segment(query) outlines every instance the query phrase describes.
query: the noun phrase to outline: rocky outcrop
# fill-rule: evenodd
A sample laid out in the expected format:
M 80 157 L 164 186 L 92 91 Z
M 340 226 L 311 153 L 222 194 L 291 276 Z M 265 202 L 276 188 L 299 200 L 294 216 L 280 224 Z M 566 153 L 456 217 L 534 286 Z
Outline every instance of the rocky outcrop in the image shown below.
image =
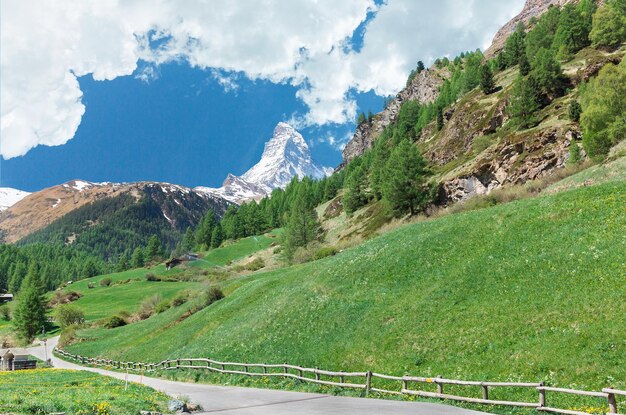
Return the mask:
M 374 116 L 372 120 L 361 123 L 357 128 L 354 136 L 346 146 L 343 151 L 343 163 L 337 168 L 339 170 L 355 157 L 359 156 L 372 147 L 372 143 L 385 128 L 395 121 L 403 103 L 409 101 L 416 101 L 422 104 L 430 103 L 436 100 L 441 86 L 445 79 L 449 78 L 450 74 L 447 68 L 439 69 L 433 67 L 417 74 L 407 86 L 401 91 L 397 95 L 386 107 L 382 112 Z
M 485 52 L 485 57 L 488 59 L 493 57 L 504 48 L 504 45 L 509 35 L 514 32 L 517 26 L 520 22 L 527 25 L 533 17 L 537 18 L 543 14 L 552 5 L 559 6 L 559 7 L 574 0 L 527 0 L 522 11 L 498 31 L 495 36 L 490 47 Z
M 569 157 L 569 147 L 580 138 L 580 131 L 576 129 L 563 130 L 556 128 L 551 128 L 530 136 L 516 137 L 512 140 L 506 140 L 477 159 L 466 172 L 457 176 L 443 181 L 438 201 L 442 204 L 466 200 L 477 195 L 487 194 L 491 191 L 505 185 L 520 184 L 546 176 L 556 169 L 564 167 Z
M 490 47 L 485 52 L 485 57 L 488 59 L 493 57 L 504 48 L 504 45 L 508 36 L 515 31 L 517 25 L 521 22 L 527 25 L 533 17 L 537 18 L 543 14 L 551 5 L 561 7 L 569 3 L 577 3 L 579 0 L 527 0 L 522 11 L 515 17 L 501 28 L 496 34 Z M 596 3 L 600 5 L 605 1 L 603 0 L 598 0 Z

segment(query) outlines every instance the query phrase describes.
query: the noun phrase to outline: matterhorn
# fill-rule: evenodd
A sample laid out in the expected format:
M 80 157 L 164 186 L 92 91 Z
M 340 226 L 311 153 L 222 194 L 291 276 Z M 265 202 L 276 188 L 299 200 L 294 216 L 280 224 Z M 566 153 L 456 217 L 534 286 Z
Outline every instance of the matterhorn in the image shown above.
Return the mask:
M 309 147 L 302 135 L 286 122 L 281 122 L 275 127 L 273 136 L 265 145 L 261 160 L 241 176 L 228 175 L 222 187 L 218 188 L 199 187 L 195 188 L 196 191 L 214 194 L 232 202 L 239 204 L 251 200 L 258 200 L 265 196 L 270 194 L 273 189 L 285 187 L 295 177 L 309 177 L 315 179 L 321 179 L 331 174 L 334 169 L 317 165 L 312 159 Z

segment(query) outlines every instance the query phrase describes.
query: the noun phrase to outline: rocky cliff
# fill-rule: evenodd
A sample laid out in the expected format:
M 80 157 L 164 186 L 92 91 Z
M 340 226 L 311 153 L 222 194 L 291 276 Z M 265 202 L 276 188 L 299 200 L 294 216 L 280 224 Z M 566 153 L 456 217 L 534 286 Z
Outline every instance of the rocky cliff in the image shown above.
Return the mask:
M 450 75 L 448 68 L 438 69 L 434 66 L 416 75 L 414 79 L 401 91 L 397 95 L 387 106 L 381 113 L 375 115 L 371 121 L 365 121 L 358 126 L 353 137 L 343 150 L 343 161 L 339 168 L 340 169 L 355 157 L 359 156 L 372 147 L 373 142 L 383 130 L 386 127 L 395 121 L 402 104 L 407 101 L 416 101 L 423 104 L 430 103 L 436 100 L 440 87 Z

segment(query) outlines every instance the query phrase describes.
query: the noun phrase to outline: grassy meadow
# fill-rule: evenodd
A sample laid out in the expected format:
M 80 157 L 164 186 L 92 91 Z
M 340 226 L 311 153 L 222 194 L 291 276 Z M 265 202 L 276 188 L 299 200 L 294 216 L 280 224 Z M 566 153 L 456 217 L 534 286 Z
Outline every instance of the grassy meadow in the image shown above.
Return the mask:
M 0 372 L 0 414 L 44 414 L 64 412 L 68 415 L 137 415 L 141 410 L 166 411 L 168 396 L 140 384 L 130 383 L 127 391 L 123 381 L 88 372 L 52 369 L 38 369 L 33 370 L 10 372 Z
M 158 361 L 165 358 L 210 356 L 222 360 L 277 363 L 286 362 L 335 370 L 368 370 L 397 375 L 408 374 L 466 379 L 544 381 L 551 385 L 596 390 L 609 385 L 626 389 L 626 325 L 624 319 L 626 312 L 626 183 L 619 181 L 448 216 L 403 227 L 325 259 L 265 273 L 243 276 L 228 297 L 181 321 L 184 307 L 174 308 L 138 323 L 114 329 L 88 329 L 79 333 L 86 340 L 66 348 L 72 353 L 135 361 Z
M 84 312 L 86 321 L 90 322 L 111 316 L 125 311 L 131 313 L 137 309 L 143 300 L 157 294 L 165 300 L 170 300 L 183 291 L 199 291 L 209 283 L 219 278 L 209 272 L 212 268 L 220 270 L 231 263 L 245 258 L 260 250 L 266 249 L 275 240 L 278 233 L 275 231 L 270 234 L 230 241 L 223 247 L 202 253 L 201 259 L 167 270 L 163 264 L 150 268 L 140 268 L 112 274 L 99 276 L 75 282 L 66 287 L 64 291 L 76 291 L 83 296 L 72 303 Z M 146 281 L 146 274 L 152 274 L 163 281 Z M 101 286 L 102 279 L 110 279 L 112 283 L 108 286 Z M 4 322 L 0 320 L 0 330 L 4 327 Z

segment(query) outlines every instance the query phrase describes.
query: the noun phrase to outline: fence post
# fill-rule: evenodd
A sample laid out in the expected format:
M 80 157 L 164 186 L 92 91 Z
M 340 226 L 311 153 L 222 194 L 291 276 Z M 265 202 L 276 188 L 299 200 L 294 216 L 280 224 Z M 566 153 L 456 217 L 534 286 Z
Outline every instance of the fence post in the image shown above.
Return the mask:
M 284 374 L 288 374 L 288 372 L 287 363 L 284 363 L 283 368 Z
M 484 400 L 488 400 L 488 386 L 483 384 L 481 385 L 482 391 L 482 397 Z
M 372 371 L 368 371 L 366 374 L 366 397 L 370 393 L 372 385 Z
M 263 373 L 266 374 L 267 374 L 267 367 L 265 366 L 263 366 Z
M 408 390 L 408 383 L 406 377 L 409 374 L 405 374 L 402 379 L 402 388 L 401 392 Z
M 439 374 L 434 380 L 437 386 L 437 393 L 442 394 L 443 394 L 443 384 L 439 383 L 438 381 L 441 377 Z
M 247 374 L 248 372 L 249 368 L 248 370 L 248 365 L 246 364 L 244 364 L 244 370 Z
M 345 377 L 343 373 L 344 372 L 340 372 L 340 383 L 343 383 L 341 384 L 345 383 Z
M 612 414 L 617 414 L 617 405 L 616 398 L 614 393 L 608 392 L 608 396 L 607 396 L 609 408 L 609 413 Z
M 177 371 L 179 369 L 180 359 L 176 359 L 176 367 Z
M 546 392 L 544 389 L 539 389 L 539 406 L 540 408 L 545 407 L 546 403 Z M 540 388 L 543 386 L 543 382 L 540 383 Z
M 315 378 L 316 380 L 320 380 L 320 374 L 318 372 L 319 368 L 317 366 L 315 369 Z

